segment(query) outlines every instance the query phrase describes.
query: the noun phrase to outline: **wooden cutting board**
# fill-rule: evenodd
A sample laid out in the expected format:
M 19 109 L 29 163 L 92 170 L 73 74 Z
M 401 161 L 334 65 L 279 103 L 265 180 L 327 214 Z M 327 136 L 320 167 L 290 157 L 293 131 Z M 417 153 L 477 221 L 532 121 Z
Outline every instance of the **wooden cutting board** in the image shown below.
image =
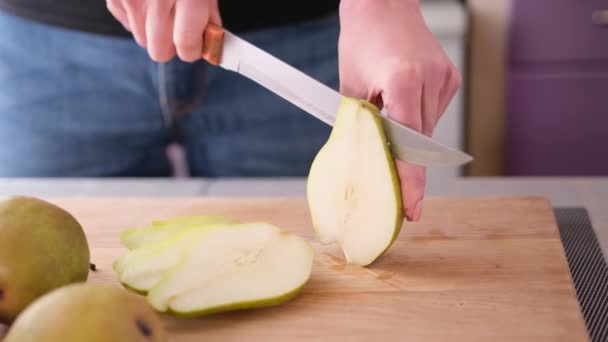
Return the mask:
M 426 200 L 422 222 L 414 224 L 405 222 L 401 235 L 386 255 L 376 263 L 366 268 L 344 265 L 341 252 L 336 245 L 321 246 L 314 236 L 305 200 L 300 198 L 246 199 L 161 198 L 51 199 L 73 213 L 84 226 L 92 249 L 92 260 L 99 270 L 91 274 L 90 281 L 119 285 L 110 265 L 127 250 L 119 244 L 119 233 L 125 229 L 149 224 L 151 220 L 188 215 L 226 215 L 244 221 L 262 220 L 279 225 L 310 240 L 316 251 L 316 259 L 311 280 L 299 297 L 280 307 L 222 314 L 192 319 L 164 318 L 171 341 L 229 341 L 252 340 L 275 341 L 299 340 L 314 341 L 556 341 L 585 341 L 588 337 L 550 204 L 542 198 L 533 197 L 513 198 L 435 198 Z

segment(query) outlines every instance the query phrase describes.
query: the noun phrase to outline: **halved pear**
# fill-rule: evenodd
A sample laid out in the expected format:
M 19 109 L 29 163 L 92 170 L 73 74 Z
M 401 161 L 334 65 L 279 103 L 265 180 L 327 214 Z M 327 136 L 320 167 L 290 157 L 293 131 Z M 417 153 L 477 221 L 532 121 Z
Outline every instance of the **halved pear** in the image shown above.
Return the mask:
M 140 293 L 145 293 L 151 288 L 158 283 L 166 272 L 179 263 L 182 251 L 190 244 L 201 234 L 213 229 L 221 229 L 230 225 L 222 224 L 208 224 L 210 225 L 197 226 L 181 231 L 164 239 L 147 244 L 139 248 L 130 251 L 113 263 L 113 267 L 119 277 L 120 282 L 130 289 Z
M 130 250 L 138 248 L 146 244 L 161 240 L 174 234 L 193 227 L 209 224 L 230 223 L 238 223 L 238 221 L 227 217 L 217 216 L 186 216 L 163 220 L 154 220 L 151 225 L 137 228 L 129 229 L 123 232 L 120 236 L 120 241 Z
M 328 140 L 318 153 L 311 166 L 307 183 L 307 198 L 314 229 L 320 241 L 324 243 L 338 242 L 342 249 L 347 263 L 366 266 L 378 259 L 391 245 L 399 233 L 403 220 L 402 202 L 399 179 L 386 137 L 384 133 L 379 110 L 369 102 L 352 98 L 344 98 L 341 102 L 333 128 Z
M 214 230 L 199 235 L 185 251 L 179 264 L 166 274 L 160 282 L 150 290 L 147 296 L 148 302 L 157 310 L 163 312 L 167 311 L 179 316 L 193 316 L 233 310 L 263 307 L 278 305 L 296 296 L 307 282 L 311 275 L 314 256 L 313 250 L 307 241 L 296 235 L 268 223 L 248 223 Z

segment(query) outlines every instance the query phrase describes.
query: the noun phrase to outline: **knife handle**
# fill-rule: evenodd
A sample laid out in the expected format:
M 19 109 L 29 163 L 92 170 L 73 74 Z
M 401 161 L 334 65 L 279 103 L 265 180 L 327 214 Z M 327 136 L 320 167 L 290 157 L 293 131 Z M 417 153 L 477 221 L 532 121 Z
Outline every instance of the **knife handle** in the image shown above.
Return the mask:
M 214 65 L 219 65 L 221 61 L 221 57 L 223 48 L 223 43 L 224 33 L 223 29 L 219 26 L 211 23 L 209 23 L 204 31 L 203 39 L 202 58 L 206 60 L 210 63 Z

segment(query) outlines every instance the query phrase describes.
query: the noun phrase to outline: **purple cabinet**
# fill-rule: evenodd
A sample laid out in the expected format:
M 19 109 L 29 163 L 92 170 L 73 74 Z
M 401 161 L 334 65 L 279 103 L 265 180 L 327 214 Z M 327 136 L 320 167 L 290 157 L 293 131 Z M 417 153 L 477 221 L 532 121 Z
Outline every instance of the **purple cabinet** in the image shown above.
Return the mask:
M 509 61 L 511 65 L 526 63 L 539 63 L 574 62 L 578 63 L 593 62 L 608 63 L 608 21 L 603 25 L 593 18 L 606 14 L 608 10 L 608 0 L 514 0 L 510 19 L 509 32 Z
M 590 0 L 513 0 L 509 34 L 506 96 L 505 141 L 505 175 L 553 176 L 575 176 L 608 175 L 608 22 L 603 26 L 592 18 L 608 14 L 608 1 Z

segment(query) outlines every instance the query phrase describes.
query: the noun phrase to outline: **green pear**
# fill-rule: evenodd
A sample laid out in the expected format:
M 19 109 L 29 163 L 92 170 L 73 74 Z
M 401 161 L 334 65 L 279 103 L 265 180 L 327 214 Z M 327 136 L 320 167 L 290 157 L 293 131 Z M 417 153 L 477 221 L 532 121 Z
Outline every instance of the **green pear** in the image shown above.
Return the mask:
M 167 220 L 156 220 L 152 222 L 150 226 L 129 229 L 123 232 L 120 237 L 121 242 L 129 249 L 133 250 L 149 243 L 161 240 L 176 233 L 190 228 L 209 224 L 226 223 L 237 223 L 236 220 L 220 216 L 186 216 L 184 217 L 179 217 Z
M 164 275 L 161 281 L 148 292 L 147 300 L 157 310 L 179 316 L 194 316 L 234 310 L 248 309 L 279 305 L 298 295 L 311 276 L 314 254 L 313 250 L 307 241 L 296 235 L 270 224 L 254 222 L 211 230 L 203 234 L 198 235 L 181 256 L 181 261 Z
M 131 293 L 119 287 L 111 285 L 88 283 L 80 283 L 68 285 L 54 290 L 35 301 L 18 317 L 10 328 L 4 342 L 31 342 L 50 341 L 73 342 L 104 342 L 108 341 L 117 342 L 155 342 L 168 341 L 160 319 L 144 298 Z
M 34 198 L 22 196 L 15 196 L 0 202 L 0 322 L 10 323 L 34 300 L 57 287 L 87 280 L 90 263 L 90 253 L 85 234 L 79 222 L 67 211 L 49 202 Z
M 180 261 L 182 251 L 188 247 L 196 238 L 199 235 L 213 229 L 221 229 L 227 226 L 226 224 L 207 224 L 209 225 L 197 226 L 179 232 L 164 239 L 147 244 L 139 248 L 130 251 L 113 263 L 113 267 L 118 275 L 121 282 L 126 287 L 139 293 L 145 293 L 151 288 L 158 283 L 166 271 L 170 269 Z
M 369 102 L 352 98 L 343 98 L 330 136 L 315 158 L 311 166 L 307 183 L 307 199 L 314 229 L 320 241 L 325 244 L 336 242 L 340 245 L 347 263 L 365 266 L 371 264 L 387 251 L 398 235 L 403 222 L 402 200 L 399 179 L 386 137 L 384 133 L 379 110 Z

